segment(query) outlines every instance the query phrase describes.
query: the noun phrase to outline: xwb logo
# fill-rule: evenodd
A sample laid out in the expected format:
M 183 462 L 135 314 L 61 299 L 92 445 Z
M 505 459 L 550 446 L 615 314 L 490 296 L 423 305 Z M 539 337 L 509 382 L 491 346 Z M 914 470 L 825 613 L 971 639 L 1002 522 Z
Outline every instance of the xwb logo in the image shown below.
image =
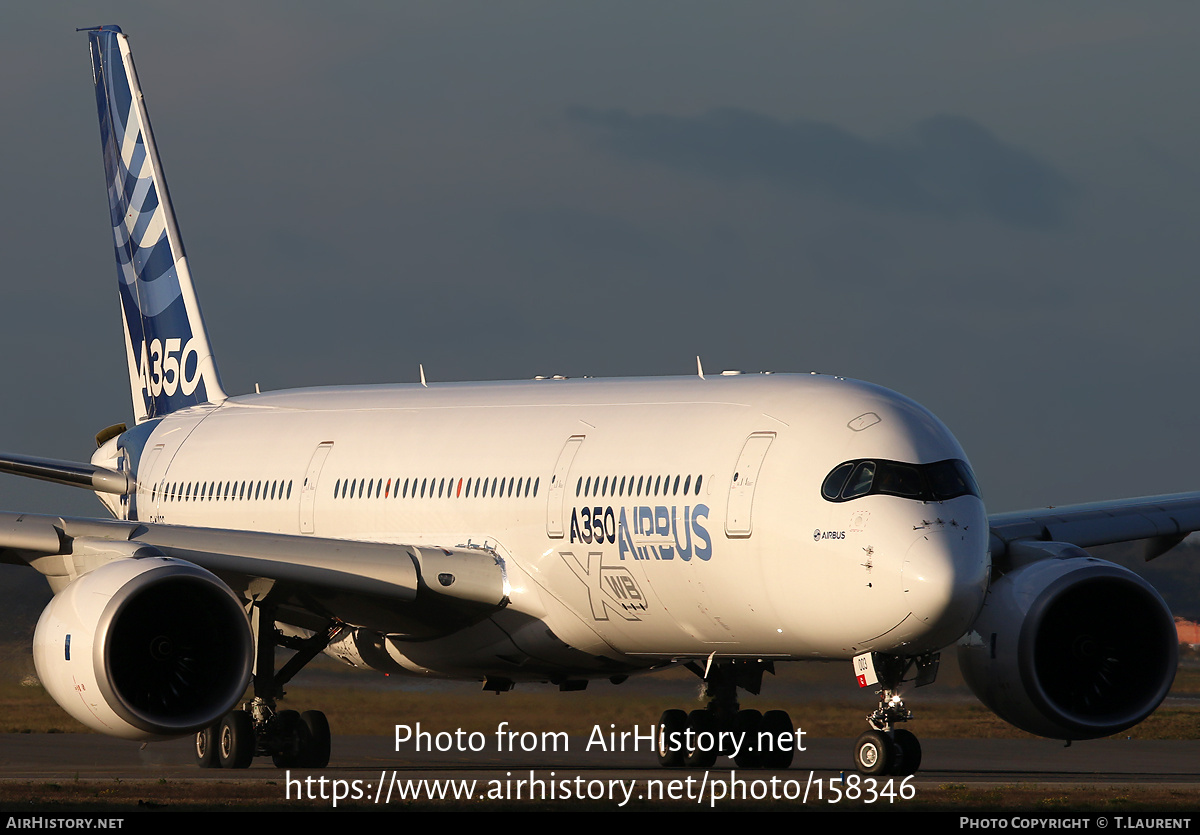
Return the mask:
M 602 564 L 603 556 L 602 552 L 588 552 L 585 566 L 573 552 L 559 552 L 572 571 L 586 586 L 593 619 L 597 621 L 609 621 L 609 612 L 614 612 L 626 621 L 641 621 L 636 612 L 646 612 L 646 600 L 629 569 L 622 566 L 606 566 Z

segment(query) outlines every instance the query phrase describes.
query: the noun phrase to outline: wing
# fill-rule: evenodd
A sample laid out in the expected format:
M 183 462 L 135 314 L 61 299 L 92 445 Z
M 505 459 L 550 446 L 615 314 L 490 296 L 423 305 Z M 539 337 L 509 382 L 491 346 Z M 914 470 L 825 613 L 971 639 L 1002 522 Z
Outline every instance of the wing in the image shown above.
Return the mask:
M 1200 530 L 1200 492 L 1193 492 L 990 515 L 990 553 L 993 560 L 1009 559 L 1022 550 L 1023 543 L 1068 543 L 1082 548 L 1141 540 L 1144 544 L 1143 557 L 1148 561 L 1166 552 L 1182 541 L 1189 533 Z
M 388 544 L 111 520 L 86 519 L 0 512 L 0 562 L 28 564 L 46 576 L 56 594 L 78 577 L 119 559 L 165 556 L 197 565 L 217 575 L 244 601 L 270 602 L 278 607 L 278 620 L 311 629 L 324 629 L 332 620 L 385 633 L 423 638 L 443 634 L 480 619 L 507 604 L 503 560 L 491 550 L 473 547 L 445 548 Z

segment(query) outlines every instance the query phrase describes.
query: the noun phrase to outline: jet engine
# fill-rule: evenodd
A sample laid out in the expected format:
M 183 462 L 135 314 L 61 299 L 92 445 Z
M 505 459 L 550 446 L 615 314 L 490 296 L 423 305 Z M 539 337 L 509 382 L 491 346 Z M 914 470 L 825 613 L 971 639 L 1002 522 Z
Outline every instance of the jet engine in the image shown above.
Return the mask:
M 34 638 L 34 660 L 41 682 L 57 703 L 75 718 L 94 729 L 111 735 L 140 740 L 182 736 L 212 724 L 226 714 L 243 695 L 251 674 L 255 649 L 247 616 L 231 590 L 213 574 L 193 564 L 159 555 L 113 560 L 77 578 L 54 597 L 39 619 Z
M 1069 740 L 1097 738 L 1117 733 L 1139 723 L 1157 708 L 1171 687 L 1177 666 L 1178 641 L 1172 615 L 1155 588 L 1126 568 L 1091 557 L 1077 547 L 1055 543 L 1038 543 L 1055 547 L 1064 558 L 1041 559 L 1018 567 L 992 583 L 982 611 L 971 631 L 960 642 L 958 653 L 963 675 L 975 695 L 1001 718 L 1022 729 L 1041 736 Z

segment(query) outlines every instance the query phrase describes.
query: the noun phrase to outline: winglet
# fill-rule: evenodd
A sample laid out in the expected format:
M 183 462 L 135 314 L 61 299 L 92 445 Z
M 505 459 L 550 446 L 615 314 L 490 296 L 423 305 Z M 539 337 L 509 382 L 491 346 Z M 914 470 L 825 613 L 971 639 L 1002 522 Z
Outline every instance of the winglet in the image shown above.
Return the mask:
M 191 406 L 225 399 L 193 284 L 126 35 L 116 26 L 107 25 L 87 30 L 90 45 L 126 341 L 126 353 L 135 414 L 138 423 Z

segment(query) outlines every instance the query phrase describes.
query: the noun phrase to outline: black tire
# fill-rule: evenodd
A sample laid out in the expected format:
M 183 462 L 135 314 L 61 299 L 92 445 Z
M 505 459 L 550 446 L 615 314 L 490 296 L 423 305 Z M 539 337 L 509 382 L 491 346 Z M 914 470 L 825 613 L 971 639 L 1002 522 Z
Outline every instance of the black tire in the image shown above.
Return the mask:
M 689 749 L 684 759 L 684 765 L 689 768 L 708 768 L 714 765 L 718 754 L 717 750 L 704 750 L 699 743 L 700 734 L 710 735 L 706 741 L 715 744 L 716 734 L 716 723 L 712 714 L 706 709 L 692 710 L 688 715 L 687 728 L 691 733 L 696 747 Z
M 248 712 L 241 709 L 228 714 L 220 725 L 218 735 L 218 752 L 221 768 L 248 768 L 252 762 L 256 751 L 256 739 L 252 722 Z
M 309 732 L 297 711 L 288 710 L 279 712 L 275 717 L 272 738 L 277 750 L 272 753 L 272 761 L 277 768 L 292 768 L 304 766 L 303 758 L 305 751 L 310 747 Z
M 201 768 L 220 768 L 219 747 L 217 743 L 219 731 L 219 726 L 214 725 L 205 728 L 197 732 L 194 745 L 194 751 L 197 765 Z
M 863 774 L 872 775 L 889 774 L 895 761 L 895 748 L 890 737 L 880 731 L 870 730 L 861 735 L 856 742 L 854 751 L 856 769 Z
M 327 718 L 322 711 L 305 711 L 299 716 L 308 733 L 308 742 L 307 749 L 301 754 L 301 766 L 309 768 L 323 768 L 328 765 L 331 752 L 331 733 Z
M 795 729 L 788 713 L 781 710 L 773 710 L 764 714 L 760 729 L 761 733 L 770 734 L 774 741 L 775 750 L 763 750 L 762 755 L 762 767 L 773 769 L 786 769 L 790 767 L 794 758 L 795 738 Z M 780 744 L 780 737 L 785 737 L 786 746 Z
M 678 768 L 684 765 L 685 752 L 682 747 L 678 750 L 670 750 L 669 745 L 673 740 L 682 745 L 683 736 L 687 728 L 687 715 L 683 710 L 672 709 L 664 712 L 660 718 L 656 749 L 660 766 L 668 768 Z
M 758 748 L 758 739 L 762 724 L 763 716 L 758 710 L 747 709 L 739 711 L 734 720 L 734 729 L 735 739 L 741 740 L 741 751 L 734 756 L 735 764 L 740 768 L 749 769 L 762 767 L 762 755 Z
M 891 773 L 898 776 L 909 776 L 915 774 L 920 768 L 922 756 L 921 746 L 917 737 L 912 733 L 904 729 L 897 729 L 893 735 L 893 740 L 896 750 L 896 760 L 892 768 Z

